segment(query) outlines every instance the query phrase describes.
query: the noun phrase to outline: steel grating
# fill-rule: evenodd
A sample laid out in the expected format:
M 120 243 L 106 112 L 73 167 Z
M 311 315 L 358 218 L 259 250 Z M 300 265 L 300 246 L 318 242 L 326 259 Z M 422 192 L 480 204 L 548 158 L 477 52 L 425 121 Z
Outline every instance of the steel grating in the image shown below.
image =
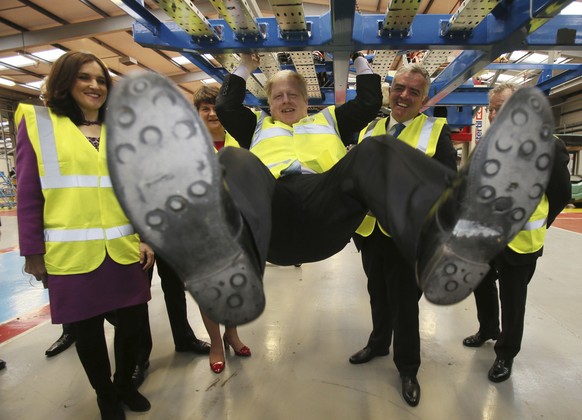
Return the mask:
M 254 17 L 248 4 L 245 0 L 210 0 L 211 3 L 228 25 L 238 37 L 244 40 L 244 38 L 249 36 L 254 37 L 260 37 L 260 32 L 259 27 Z
M 448 59 L 450 55 L 456 52 L 453 50 L 429 50 L 431 51 L 426 51 L 421 63 L 423 66 L 431 76 L 444 64 L 448 64 Z
M 269 0 L 275 18 L 281 31 L 307 31 L 307 25 L 305 19 L 305 15 L 302 0 Z
M 409 32 L 410 27 L 419 7 L 421 0 L 391 0 L 388 6 L 388 8 L 382 24 L 382 30 L 390 33 L 397 32 L 405 34 Z
M 194 37 L 219 40 L 219 35 L 200 11 L 190 0 L 154 0 L 167 15 L 187 33 Z
M 398 53 L 394 50 L 376 50 L 372 63 L 372 71 L 375 73 L 380 75 L 382 81 L 385 81 L 387 76 L 396 57 Z
M 307 83 L 308 94 L 309 98 L 321 98 L 321 94 L 318 80 L 313 58 L 313 53 L 309 51 L 303 52 L 291 52 L 289 53 L 297 72 L 303 75 Z
M 469 32 L 473 30 L 502 0 L 464 0 L 450 19 L 447 25 L 443 35 L 445 35 L 451 32 Z

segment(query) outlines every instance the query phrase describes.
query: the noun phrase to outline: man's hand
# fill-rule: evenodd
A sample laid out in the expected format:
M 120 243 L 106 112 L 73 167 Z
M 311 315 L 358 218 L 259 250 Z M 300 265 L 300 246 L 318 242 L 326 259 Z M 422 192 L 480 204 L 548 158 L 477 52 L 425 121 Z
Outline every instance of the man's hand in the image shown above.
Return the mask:
M 243 53 L 239 56 L 241 57 L 240 65 L 244 65 L 251 74 L 254 71 L 259 67 L 260 63 L 260 58 L 258 53 Z
M 146 271 L 152 267 L 155 261 L 155 254 L 152 248 L 144 242 L 140 242 L 140 262 L 143 266 L 143 270 Z
M 45 289 L 49 287 L 47 281 L 48 275 L 44 261 L 44 255 L 40 254 L 25 256 L 25 262 L 24 271 L 29 274 L 35 277 L 37 281 L 41 281 Z

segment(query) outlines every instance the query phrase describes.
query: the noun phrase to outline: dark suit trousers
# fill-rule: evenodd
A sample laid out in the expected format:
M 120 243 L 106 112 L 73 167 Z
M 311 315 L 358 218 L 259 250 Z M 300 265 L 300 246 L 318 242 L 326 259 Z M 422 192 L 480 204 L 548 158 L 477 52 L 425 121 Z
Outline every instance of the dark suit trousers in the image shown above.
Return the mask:
M 524 323 L 528 285 L 535 271 L 536 266 L 536 262 L 525 265 L 511 265 L 500 259 L 495 261 L 499 279 L 499 287 L 501 306 L 501 323 L 502 327 L 501 334 L 495 345 L 495 350 L 497 357 L 506 359 L 515 357 L 520 351 L 524 328 Z
M 501 256 L 494 260 L 491 270 L 475 291 L 475 297 L 480 325 L 479 331 L 487 335 L 495 333 L 499 328 L 499 310 L 497 292 L 495 280 L 499 280 L 499 298 L 501 302 L 501 333 L 495 345 L 495 351 L 498 358 L 513 359 L 520 351 L 524 328 L 524 323 L 527 294 L 527 287 L 535 271 L 536 263 L 536 258 L 528 258 L 528 263 L 521 265 L 510 264 Z
M 500 330 L 499 321 L 499 301 L 497 285 L 497 272 L 495 268 L 491 268 L 487 275 L 483 279 L 479 285 L 474 291 L 474 295 L 475 299 L 479 324 L 479 334 L 486 336 L 494 336 L 498 334 Z
M 391 238 L 383 234 L 377 226 L 369 237 L 358 237 L 364 270 L 368 278 L 368 289 L 371 304 L 373 329 L 367 345 L 380 351 L 387 350 L 389 347 L 393 328 L 394 333 L 393 346 L 394 362 L 401 375 L 416 375 L 420 366 L 420 346 L 418 301 L 422 293 L 416 283 L 414 270 L 411 265 L 406 262 Z
M 267 260 L 277 265 L 289 265 L 324 260 L 344 248 L 369 209 L 393 235 L 395 243 L 405 258 L 413 265 L 416 258 L 416 249 L 423 221 L 434 203 L 445 189 L 455 172 L 405 144 L 389 136 L 367 138 L 355 147 L 329 170 L 321 174 L 306 174 L 288 175 L 276 180 L 258 158 L 245 149 L 223 148 L 218 154 L 219 163 L 224 167 L 225 180 L 233 200 L 241 212 L 251 230 L 261 263 Z

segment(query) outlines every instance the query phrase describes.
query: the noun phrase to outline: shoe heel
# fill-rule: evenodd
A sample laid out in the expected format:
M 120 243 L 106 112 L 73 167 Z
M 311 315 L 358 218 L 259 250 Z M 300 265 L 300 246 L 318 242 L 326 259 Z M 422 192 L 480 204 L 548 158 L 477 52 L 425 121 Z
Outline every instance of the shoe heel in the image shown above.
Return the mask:
M 490 268 L 489 264 L 464 259 L 450 250 L 446 245 L 442 245 L 433 255 L 421 276 L 417 275 L 419 279 L 421 287 L 427 300 L 433 303 L 443 305 L 447 305 L 459 302 L 471 294 L 488 272 Z

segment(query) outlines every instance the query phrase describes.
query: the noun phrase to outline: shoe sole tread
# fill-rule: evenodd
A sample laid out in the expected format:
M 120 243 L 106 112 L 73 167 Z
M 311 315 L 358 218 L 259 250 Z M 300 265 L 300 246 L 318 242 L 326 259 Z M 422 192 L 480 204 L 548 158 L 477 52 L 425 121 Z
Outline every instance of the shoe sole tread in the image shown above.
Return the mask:
M 233 205 L 225 196 L 221 172 L 210 137 L 204 124 L 185 97 L 165 77 L 155 73 L 137 73 L 125 77 L 111 93 L 107 122 L 108 161 L 113 187 L 121 205 L 142 239 L 171 264 L 203 311 L 214 321 L 228 325 L 236 325 L 250 322 L 262 312 L 264 305 L 261 276 L 255 265 L 235 239 L 242 234 L 243 220 L 233 220 Z
M 553 118 L 548 101 L 537 88 L 524 88 L 514 93 L 508 100 L 491 127 L 477 146 L 471 158 L 466 186 L 464 203 L 459 220 L 448 240 L 440 246 L 432 257 L 420 281 L 427 300 L 437 304 L 455 304 L 470 295 L 490 269 L 489 262 L 517 235 L 536 208 L 549 180 L 554 152 L 553 135 Z

